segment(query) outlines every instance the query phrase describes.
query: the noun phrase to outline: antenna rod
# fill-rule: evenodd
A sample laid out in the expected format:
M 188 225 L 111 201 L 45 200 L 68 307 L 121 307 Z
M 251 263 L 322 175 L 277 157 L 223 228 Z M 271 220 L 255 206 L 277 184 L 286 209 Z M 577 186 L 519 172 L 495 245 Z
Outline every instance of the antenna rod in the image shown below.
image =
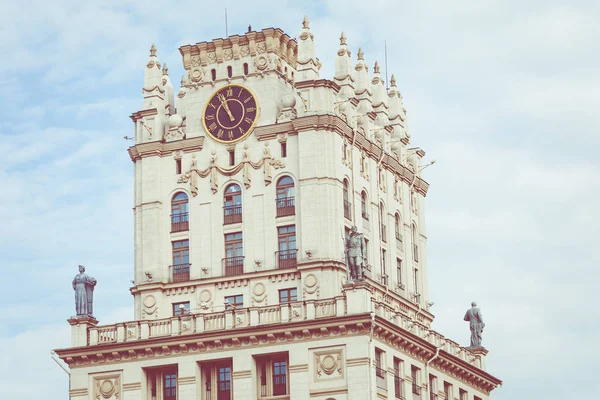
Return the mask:
M 386 91 L 389 90 L 388 79 L 387 59 L 387 44 L 385 40 L 384 39 L 384 44 L 385 62 L 385 75 Z
M 226 33 L 226 37 L 228 37 L 228 27 L 227 12 L 227 8 L 225 8 L 225 23 Z

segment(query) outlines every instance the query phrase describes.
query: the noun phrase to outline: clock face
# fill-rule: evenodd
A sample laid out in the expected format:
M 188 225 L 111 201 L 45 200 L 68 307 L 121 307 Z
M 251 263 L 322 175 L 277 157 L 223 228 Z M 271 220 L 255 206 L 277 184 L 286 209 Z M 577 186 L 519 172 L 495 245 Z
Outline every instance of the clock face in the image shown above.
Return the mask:
M 204 109 L 203 120 L 204 128 L 213 139 L 219 142 L 226 143 L 232 143 L 241 140 L 250 134 L 258 119 L 259 111 L 259 107 L 256 98 L 250 90 L 240 85 L 231 84 L 219 89 L 209 98 Z

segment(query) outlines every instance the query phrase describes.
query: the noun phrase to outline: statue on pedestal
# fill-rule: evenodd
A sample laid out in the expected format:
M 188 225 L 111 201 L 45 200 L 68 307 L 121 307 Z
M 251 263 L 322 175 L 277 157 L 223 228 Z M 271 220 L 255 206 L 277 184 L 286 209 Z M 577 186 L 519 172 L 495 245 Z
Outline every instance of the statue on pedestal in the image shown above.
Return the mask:
M 345 248 L 346 261 L 349 271 L 350 279 L 354 281 L 359 280 L 364 280 L 364 271 L 366 260 L 366 242 L 363 234 L 358 232 L 356 226 L 352 226 L 349 237 L 346 239 Z
M 476 302 L 472 302 L 472 307 L 465 313 L 464 320 L 470 322 L 471 337 L 470 342 L 470 348 L 481 348 L 482 338 L 482 333 L 485 326 L 480 309 L 477 307 Z
M 83 265 L 79 265 L 79 274 L 74 277 L 72 284 L 75 294 L 75 305 L 77 317 L 93 317 L 93 291 L 97 281 L 93 278 L 85 274 L 85 268 Z

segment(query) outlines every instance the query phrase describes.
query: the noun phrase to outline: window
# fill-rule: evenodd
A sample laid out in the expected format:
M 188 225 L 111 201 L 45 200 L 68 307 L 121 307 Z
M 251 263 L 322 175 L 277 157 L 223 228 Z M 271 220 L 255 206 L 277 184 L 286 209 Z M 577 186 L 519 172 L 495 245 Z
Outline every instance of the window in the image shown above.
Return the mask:
M 419 262 L 419 247 L 417 243 L 418 236 L 417 233 L 416 226 L 414 223 L 412 226 L 412 233 L 413 253 L 413 258 L 415 262 Z
M 183 192 L 179 192 L 174 195 L 172 199 L 171 206 L 171 232 L 176 232 L 187 231 L 189 228 L 188 200 L 188 196 Z
M 414 297 L 414 301 L 418 303 L 420 301 L 419 286 L 419 272 L 417 268 L 413 268 L 413 279 Z
M 436 400 L 438 399 L 437 388 L 437 378 L 433 375 L 429 374 L 429 387 L 430 399 L 428 400 Z
M 211 69 L 211 77 L 214 82 L 216 79 L 216 69 Z
M 177 159 L 175 160 L 176 164 L 176 174 L 178 174 L 178 175 L 182 173 L 182 166 L 181 159 Z
M 189 248 L 189 240 L 182 240 L 178 241 L 172 241 L 172 260 L 173 264 L 171 266 L 171 282 L 177 283 L 178 282 L 185 282 L 190 280 Z
M 397 358 L 394 358 L 394 392 L 395 398 L 400 399 L 404 399 L 404 380 L 402 377 L 402 370 L 403 366 L 401 360 Z
M 232 76 L 232 68 L 233 67 L 229 66 L 227 68 L 227 74 L 230 79 Z
M 395 215 L 394 225 L 395 229 L 395 235 L 397 248 L 400 250 L 402 249 L 402 236 L 401 231 L 402 227 L 400 215 L 401 214 L 397 213 Z
M 173 316 L 179 316 L 188 315 L 190 312 L 190 303 L 188 302 L 182 302 L 178 303 L 173 303 L 172 306 L 173 312 Z
M 398 257 L 396 260 L 396 267 L 397 265 L 396 272 L 396 280 L 397 288 L 401 289 L 405 289 L 404 288 L 402 277 L 402 268 L 403 268 L 402 264 L 402 260 Z
M 229 159 L 229 164 L 230 166 L 234 166 L 235 164 L 235 152 L 234 150 L 230 150 L 228 151 Z
M 289 216 L 290 215 L 295 215 L 295 205 L 294 182 L 292 178 L 288 176 L 283 176 L 277 181 L 276 190 L 276 195 L 277 217 Z
M 205 395 L 202 399 L 211 400 L 230 400 L 233 398 L 232 391 L 232 363 L 230 359 L 226 360 L 211 361 L 201 364 L 201 377 L 202 383 L 205 388 Z
M 414 366 L 411 366 L 412 389 L 412 393 L 420 396 L 421 390 L 419 379 L 420 369 Z
M 231 184 L 225 189 L 224 200 L 224 224 L 229 224 L 238 223 L 242 222 L 242 204 L 241 189 L 239 185 L 235 184 Z
M 363 191 L 361 194 L 361 210 L 362 216 L 364 220 L 368 221 L 369 219 L 367 204 L 367 196 L 366 192 Z
M 226 296 L 224 299 L 225 309 L 236 309 L 243 308 L 243 295 L 234 295 L 232 296 Z
M 474 400 L 482 400 L 480 397 L 476 396 L 474 396 Z
M 248 63 L 244 63 L 243 66 L 244 75 L 248 75 L 249 72 Z
M 384 207 L 383 203 L 380 203 L 379 210 L 379 216 L 380 236 L 382 244 L 387 242 L 387 228 L 385 224 L 385 218 L 386 216 Z
M 376 381 L 377 387 L 382 389 L 387 390 L 385 378 L 386 376 L 386 371 L 384 367 L 383 360 L 383 351 L 379 350 L 380 349 L 375 349 L 376 376 Z
M 226 234 L 225 237 L 225 248 L 224 271 L 225 276 L 237 275 L 243 273 L 243 236 L 241 232 Z
M 349 187 L 348 189 L 349 184 L 347 179 L 344 179 L 343 184 L 343 198 L 344 216 L 346 219 L 351 220 L 351 204 L 349 201 Z
M 289 394 L 288 381 L 288 358 L 287 354 L 276 354 L 278 355 L 261 356 L 256 358 L 258 375 L 259 399 L 268 398 L 275 396 L 283 396 Z
M 148 386 L 149 398 L 160 400 L 177 400 L 177 366 L 167 366 L 169 367 L 158 368 L 144 369 Z
M 381 282 L 382 284 L 387 286 L 387 279 L 388 277 L 386 267 L 386 256 L 387 258 L 386 250 L 382 248 L 381 251 Z
M 445 399 L 450 400 L 454 400 L 453 397 L 453 393 L 452 386 L 450 383 L 446 382 L 444 382 L 444 391 Z
M 291 288 L 287 289 L 283 289 L 279 290 L 279 302 L 281 303 L 285 303 L 295 301 L 297 301 L 297 289 L 295 288 Z
M 467 391 L 463 389 L 459 389 L 459 399 L 462 400 L 468 400 L 468 395 Z
M 281 152 L 281 157 L 283 158 L 287 157 L 287 143 L 285 142 L 281 142 L 280 146 Z
M 295 225 L 278 227 L 278 249 L 277 255 L 278 267 L 279 269 L 290 268 L 295 268 L 297 264 L 296 234 Z

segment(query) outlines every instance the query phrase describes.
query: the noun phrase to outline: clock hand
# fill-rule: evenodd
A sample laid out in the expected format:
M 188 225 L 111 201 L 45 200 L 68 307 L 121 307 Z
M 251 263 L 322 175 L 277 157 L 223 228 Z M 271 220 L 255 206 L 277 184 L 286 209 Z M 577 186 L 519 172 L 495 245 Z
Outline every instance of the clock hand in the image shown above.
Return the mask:
M 227 101 L 223 95 L 219 93 L 218 95 L 219 99 L 220 100 L 223 107 L 230 118 L 231 121 L 234 121 L 235 119 L 232 114 L 228 106 L 228 105 Z

